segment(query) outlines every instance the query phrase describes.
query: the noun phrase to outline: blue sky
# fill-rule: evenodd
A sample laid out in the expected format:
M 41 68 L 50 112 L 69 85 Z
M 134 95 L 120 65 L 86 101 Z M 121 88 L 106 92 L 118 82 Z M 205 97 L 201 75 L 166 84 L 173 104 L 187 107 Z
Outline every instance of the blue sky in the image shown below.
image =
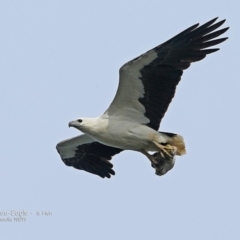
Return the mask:
M 53 0 L 31 1 L 1 0 L 0 5 L 0 69 L 0 107 L 1 111 L 0 138 L 1 147 L 0 156 L 0 213 L 25 211 L 28 215 L 25 222 L 15 222 L 13 216 L 8 216 L 13 222 L 0 222 L 0 238 L 8 240 L 22 239 L 26 240 L 59 239 L 163 239 L 167 240 L 178 239 L 190 240 L 215 239 L 240 239 L 239 180 L 239 171 L 240 165 L 238 149 L 239 145 L 240 62 L 239 1 L 194 1 L 186 0 L 178 1 L 96 1 L 59 1 Z M 220 45 L 221 50 L 194 64 L 185 72 L 177 90 L 176 95 L 161 125 L 161 130 L 178 133 L 184 136 L 187 147 L 187 155 L 177 158 L 175 167 L 166 175 L 162 177 L 156 176 L 146 157 L 138 153 L 126 151 L 114 157 L 113 162 L 116 175 L 110 179 L 103 179 L 85 172 L 66 167 L 62 162 L 55 148 L 59 141 L 80 134 L 77 130 L 68 128 L 68 122 L 79 117 L 92 117 L 100 115 L 107 108 L 114 96 L 118 85 L 118 69 L 126 62 L 163 42 L 188 27 L 196 23 L 203 23 L 217 16 L 228 21 L 223 26 L 230 26 L 230 30 L 224 35 L 230 38 Z

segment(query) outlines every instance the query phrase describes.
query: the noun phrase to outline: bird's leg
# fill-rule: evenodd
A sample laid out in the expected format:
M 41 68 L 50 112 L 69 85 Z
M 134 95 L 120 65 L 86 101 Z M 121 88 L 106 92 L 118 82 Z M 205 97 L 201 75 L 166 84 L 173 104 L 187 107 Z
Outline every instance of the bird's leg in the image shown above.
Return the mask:
M 164 153 L 167 156 L 172 158 L 172 155 L 176 153 L 177 149 L 176 147 L 169 144 L 163 145 L 155 141 L 152 142 L 156 145 L 154 146 L 157 146 L 159 148 L 159 152 L 161 155 L 161 156 L 165 158 Z
M 158 163 L 158 162 L 155 158 L 155 156 L 150 154 L 146 151 L 143 149 L 139 151 L 144 154 L 151 162 L 153 166 L 157 165 Z

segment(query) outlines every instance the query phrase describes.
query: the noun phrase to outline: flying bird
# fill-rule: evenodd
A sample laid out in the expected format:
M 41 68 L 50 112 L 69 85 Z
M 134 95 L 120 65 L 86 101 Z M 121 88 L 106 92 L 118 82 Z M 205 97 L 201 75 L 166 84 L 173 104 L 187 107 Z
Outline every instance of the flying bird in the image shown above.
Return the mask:
M 115 174 L 111 160 L 113 156 L 125 150 L 131 150 L 139 152 L 143 154 L 149 159 L 151 164 L 156 170 L 156 174 L 162 175 L 173 167 L 175 155 L 181 156 L 186 153 L 183 137 L 177 134 L 158 131 L 161 122 L 175 93 L 176 87 L 181 79 L 184 70 L 188 68 L 192 62 L 200 61 L 208 55 L 219 50 L 218 48 L 208 48 L 219 44 L 228 38 L 216 38 L 227 31 L 228 28 L 217 30 L 226 20 L 223 20 L 216 23 L 216 18 L 202 25 L 195 24 L 172 38 L 123 65 L 119 72 L 120 76 L 119 84 L 116 95 L 109 107 L 101 116 L 94 118 L 79 118 L 73 121 L 69 122 L 69 127 L 73 127 L 85 133 L 76 137 L 59 142 L 56 147 L 64 163 L 69 166 L 95 174 L 103 178 L 105 177 L 109 178 Z M 159 159 L 166 159 L 165 164 L 159 163 Z M 155 152 L 152 156 L 149 152 Z

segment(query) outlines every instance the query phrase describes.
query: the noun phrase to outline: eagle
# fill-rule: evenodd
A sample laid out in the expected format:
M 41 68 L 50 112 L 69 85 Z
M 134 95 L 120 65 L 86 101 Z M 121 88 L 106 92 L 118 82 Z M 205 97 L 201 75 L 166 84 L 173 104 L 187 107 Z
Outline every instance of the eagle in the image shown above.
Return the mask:
M 175 94 L 176 88 L 181 79 L 184 70 L 190 67 L 191 63 L 202 60 L 207 55 L 216 52 L 220 48 L 208 48 L 224 42 L 228 38 L 216 38 L 226 32 L 229 28 L 218 29 L 226 20 L 216 22 L 217 18 L 215 18 L 202 25 L 196 24 L 188 28 L 167 41 L 128 62 L 121 67 L 119 71 L 119 83 L 116 95 L 108 108 L 101 116 L 94 118 L 79 118 L 68 123 L 69 127 L 73 127 L 81 131 L 84 134 L 62 141 L 57 144 L 56 148 L 62 160 L 67 166 L 71 166 L 77 169 L 86 171 L 104 178 L 109 178 L 114 174 L 113 165 L 110 161 L 114 155 L 118 154 L 124 150 L 131 150 L 139 152 L 145 155 L 149 160 L 157 175 L 163 175 L 172 168 L 175 162 L 175 155 L 180 156 L 186 154 L 186 149 L 183 137 L 177 134 L 158 131 L 161 121 L 165 114 Z

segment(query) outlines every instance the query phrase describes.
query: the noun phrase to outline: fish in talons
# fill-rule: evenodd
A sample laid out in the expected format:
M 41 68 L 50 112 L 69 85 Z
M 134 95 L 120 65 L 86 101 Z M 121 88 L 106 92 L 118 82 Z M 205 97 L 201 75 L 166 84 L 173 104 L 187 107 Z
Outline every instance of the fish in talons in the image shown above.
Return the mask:
M 157 162 L 157 164 L 151 164 L 152 166 L 155 170 L 155 174 L 159 176 L 161 176 L 165 174 L 174 167 L 177 148 L 168 144 L 166 149 L 166 146 L 164 151 L 155 152 L 152 156 L 154 156 L 154 157 Z

